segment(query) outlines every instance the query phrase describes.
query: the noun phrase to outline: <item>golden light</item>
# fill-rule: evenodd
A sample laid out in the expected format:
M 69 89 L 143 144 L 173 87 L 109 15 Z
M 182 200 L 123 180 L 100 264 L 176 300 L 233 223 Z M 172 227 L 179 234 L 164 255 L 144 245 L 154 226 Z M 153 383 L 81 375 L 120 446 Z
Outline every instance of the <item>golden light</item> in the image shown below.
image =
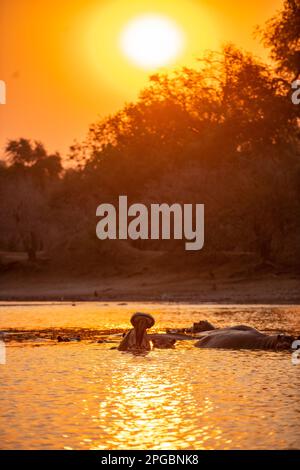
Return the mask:
M 146 85 L 150 73 L 163 71 L 168 72 L 179 66 L 195 66 L 197 57 L 206 49 L 218 49 L 220 44 L 218 34 L 219 29 L 217 21 L 201 3 L 193 0 L 138 0 L 103 0 L 103 2 L 82 10 L 70 30 L 66 54 L 71 62 L 69 68 L 71 73 L 76 69 L 78 93 L 81 97 L 83 86 L 88 86 L 89 90 L 93 90 L 96 97 L 101 87 L 113 92 L 110 97 L 111 108 L 114 100 L 119 104 L 119 97 L 125 97 L 130 100 L 135 98 L 140 89 Z
M 181 53 L 184 47 L 184 34 L 175 22 L 166 17 L 155 15 L 144 15 L 136 18 L 128 23 L 122 32 L 120 38 L 120 43 L 123 53 L 135 64 L 147 70 L 155 69 L 155 68 L 171 64 Z

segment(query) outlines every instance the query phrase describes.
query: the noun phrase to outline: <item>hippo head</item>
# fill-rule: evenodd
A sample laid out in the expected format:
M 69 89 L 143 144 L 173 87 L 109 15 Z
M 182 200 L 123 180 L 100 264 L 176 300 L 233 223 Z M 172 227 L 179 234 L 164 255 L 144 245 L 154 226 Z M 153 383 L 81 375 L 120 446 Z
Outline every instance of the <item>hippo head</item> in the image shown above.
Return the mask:
M 292 348 L 292 345 L 296 338 L 290 335 L 278 334 L 277 337 L 276 349 L 279 350 L 288 350 Z
M 136 347 L 140 347 L 142 343 L 146 333 L 146 330 L 150 328 L 155 324 L 155 320 L 154 319 L 151 315 L 146 313 L 137 312 L 131 316 L 131 323 L 134 327 L 136 334 Z
M 176 339 L 172 338 L 168 338 L 161 336 L 163 337 L 157 337 L 152 339 L 153 347 L 159 349 L 174 349 L 176 341 Z
M 193 324 L 192 332 L 195 333 L 206 331 L 214 330 L 215 329 L 213 325 L 209 322 L 205 320 L 202 320 Z

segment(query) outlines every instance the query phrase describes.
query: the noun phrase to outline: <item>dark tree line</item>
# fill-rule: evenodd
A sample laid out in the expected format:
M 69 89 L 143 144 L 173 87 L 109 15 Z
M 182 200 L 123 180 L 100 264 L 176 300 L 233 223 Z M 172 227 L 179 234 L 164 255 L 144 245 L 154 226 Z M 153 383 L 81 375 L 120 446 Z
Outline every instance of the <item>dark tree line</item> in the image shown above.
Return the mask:
M 153 75 L 135 103 L 128 104 L 116 114 L 92 125 L 85 141 L 70 148 L 70 159 L 75 163 L 72 170 L 63 169 L 60 154 L 49 155 L 42 144 L 24 139 L 9 142 L 6 148 L 5 162 L 0 167 L 0 216 L 1 222 L 0 247 L 2 251 L 26 250 L 30 260 L 35 261 L 38 251 L 42 250 L 59 263 L 83 264 L 106 263 L 115 258 L 121 262 L 122 254 L 133 257 L 132 245 L 146 255 L 147 250 L 164 250 L 181 253 L 183 263 L 186 256 L 181 242 L 170 243 L 137 241 L 124 244 L 99 242 L 95 235 L 95 209 L 100 202 L 115 202 L 120 194 L 127 194 L 131 202 L 183 202 L 204 203 L 206 207 L 206 242 L 204 250 L 209 253 L 234 252 L 252 253 L 263 262 L 296 266 L 300 253 L 300 188 L 299 107 L 292 104 L 290 97 L 290 83 L 299 72 L 300 5 L 298 0 L 286 0 L 280 13 L 270 20 L 261 34 L 276 66 L 272 67 L 228 44 L 220 53 L 210 52 L 200 58 L 196 68 L 182 68 L 169 75 L 161 74 Z

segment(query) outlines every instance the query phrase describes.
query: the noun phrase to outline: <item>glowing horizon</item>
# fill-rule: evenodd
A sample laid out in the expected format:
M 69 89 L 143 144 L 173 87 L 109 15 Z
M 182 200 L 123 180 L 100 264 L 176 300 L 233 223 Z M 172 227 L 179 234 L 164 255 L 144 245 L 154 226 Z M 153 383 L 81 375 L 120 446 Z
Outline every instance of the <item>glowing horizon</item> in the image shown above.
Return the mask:
M 80 140 L 86 135 L 89 125 L 99 118 L 118 111 L 125 103 L 136 99 L 140 90 L 146 86 L 149 74 L 158 71 L 169 71 L 182 66 L 192 67 L 197 65 L 196 59 L 207 49 L 217 50 L 227 41 L 267 58 L 267 52 L 252 35 L 256 24 L 262 25 L 281 6 L 281 0 L 264 0 L 254 2 L 245 9 L 237 0 L 227 0 L 226 5 L 220 0 L 103 0 L 76 0 L 72 2 L 62 2 L 58 0 L 47 0 L 37 3 L 32 0 L 2 0 L 0 8 L 0 80 L 5 81 L 7 90 L 7 103 L 0 107 L 0 149 L 4 146 L 7 140 L 22 137 L 43 141 L 49 150 L 66 152 L 75 139 Z M 153 15 L 154 22 L 145 33 L 147 15 Z M 166 40 L 164 49 L 158 46 L 165 37 L 173 41 Z M 152 35 L 153 45 L 148 43 Z M 144 56 L 143 49 L 148 51 Z

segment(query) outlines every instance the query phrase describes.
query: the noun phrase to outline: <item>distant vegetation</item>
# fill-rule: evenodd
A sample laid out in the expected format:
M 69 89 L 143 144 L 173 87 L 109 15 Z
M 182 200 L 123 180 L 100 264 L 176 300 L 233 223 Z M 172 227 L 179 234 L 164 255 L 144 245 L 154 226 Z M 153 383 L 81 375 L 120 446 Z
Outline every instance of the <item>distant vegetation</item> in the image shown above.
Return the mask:
M 253 56 L 228 45 L 219 53 L 211 52 L 200 58 L 196 68 L 183 68 L 170 75 L 161 74 L 150 77 L 149 86 L 141 92 L 137 102 L 128 104 L 116 114 L 92 125 L 85 142 L 70 147 L 70 157 L 74 164 L 73 169 L 63 169 L 60 154 L 49 155 L 41 143 L 21 139 L 8 142 L 0 169 L 0 251 L 26 251 L 30 262 L 36 262 L 39 251 L 55 265 L 80 271 L 82 267 L 105 266 L 113 260 L 122 264 L 139 263 L 143 266 L 148 249 L 168 252 L 167 263 L 174 259 L 186 266 L 188 262 L 199 263 L 207 257 L 217 265 L 222 253 L 251 253 L 260 263 L 296 269 L 300 254 L 300 196 L 299 107 L 291 103 L 291 82 L 300 73 L 300 1 L 285 0 L 282 12 L 268 22 L 261 34 L 265 45 L 270 48 L 273 67 L 262 63 Z M 205 204 L 206 239 L 203 254 L 186 254 L 182 242 L 138 241 L 102 243 L 95 237 L 96 208 L 100 202 L 115 202 L 120 194 L 127 194 L 131 202 L 187 202 Z

